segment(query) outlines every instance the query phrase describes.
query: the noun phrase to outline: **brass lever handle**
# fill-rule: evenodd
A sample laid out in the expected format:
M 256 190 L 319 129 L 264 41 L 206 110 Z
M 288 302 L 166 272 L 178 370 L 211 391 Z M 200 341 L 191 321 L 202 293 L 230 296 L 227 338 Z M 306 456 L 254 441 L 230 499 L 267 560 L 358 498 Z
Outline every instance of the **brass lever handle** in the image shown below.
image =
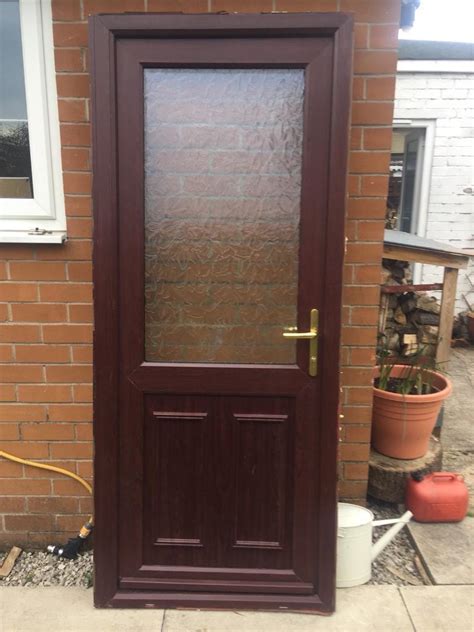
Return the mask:
M 295 331 L 295 327 L 290 329 L 292 330 L 283 332 L 283 337 L 290 339 L 305 339 L 310 340 L 309 357 L 309 367 L 308 371 L 310 376 L 316 376 L 317 372 L 318 338 L 318 326 L 319 314 L 317 309 L 312 309 L 310 313 L 310 331 L 306 332 L 301 332 Z
M 317 337 L 317 332 L 309 331 L 311 332 L 285 332 L 283 333 L 283 337 L 287 338 L 300 339 L 312 339 Z

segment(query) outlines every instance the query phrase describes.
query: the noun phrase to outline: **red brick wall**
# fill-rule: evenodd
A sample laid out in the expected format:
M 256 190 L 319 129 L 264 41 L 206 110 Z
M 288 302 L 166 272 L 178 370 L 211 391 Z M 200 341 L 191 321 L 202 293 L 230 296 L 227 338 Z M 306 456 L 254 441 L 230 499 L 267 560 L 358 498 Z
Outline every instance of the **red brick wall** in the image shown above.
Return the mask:
M 342 351 L 343 373 L 340 490 L 341 497 L 363 502 L 366 491 L 371 412 L 371 368 L 374 358 L 381 255 L 387 185 L 396 61 L 399 0 L 52 0 L 64 178 L 69 241 L 64 246 L 0 245 L 0 276 L 2 283 L 0 298 L 0 378 L 0 448 L 24 457 L 46 461 L 62 466 L 90 479 L 92 466 L 91 345 L 92 323 L 91 248 L 91 174 L 90 167 L 89 80 L 87 68 L 87 15 L 96 12 L 131 11 L 343 11 L 356 12 L 355 55 L 347 227 L 348 245 L 345 269 L 343 346 Z M 5 461 L 0 461 L 0 544 L 39 544 L 60 540 L 76 530 L 91 507 L 90 500 L 75 481 Z

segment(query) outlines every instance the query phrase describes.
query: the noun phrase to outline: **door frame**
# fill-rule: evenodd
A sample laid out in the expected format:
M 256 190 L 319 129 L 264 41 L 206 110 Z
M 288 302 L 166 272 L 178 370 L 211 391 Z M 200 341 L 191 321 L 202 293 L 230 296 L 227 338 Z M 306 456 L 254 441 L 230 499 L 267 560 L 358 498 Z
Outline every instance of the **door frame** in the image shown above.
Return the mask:
M 92 111 L 93 134 L 94 264 L 94 435 L 95 447 L 94 470 L 95 492 L 95 604 L 99 607 L 150 607 L 150 602 L 159 608 L 168 605 L 165 598 L 158 603 L 154 594 L 118 590 L 119 450 L 119 438 L 117 425 L 119 394 L 119 293 L 118 288 L 119 248 L 117 160 L 117 133 L 116 68 L 117 40 L 125 38 L 200 37 L 324 37 L 333 39 L 334 61 L 332 71 L 330 154 L 328 162 L 326 244 L 324 277 L 325 297 L 331 317 L 322 321 L 319 335 L 322 342 L 319 362 L 324 368 L 321 379 L 321 390 L 325 395 L 320 404 L 321 417 L 326 420 L 321 429 L 320 472 L 324 472 L 320 489 L 320 504 L 325 510 L 321 518 L 321 530 L 326 536 L 320 539 L 318 565 L 332 581 L 313 600 L 273 596 L 259 599 L 259 595 L 245 596 L 246 607 L 276 608 L 318 610 L 327 612 L 334 611 L 336 534 L 338 418 L 340 369 L 339 364 L 342 283 L 349 119 L 351 96 L 352 58 L 352 16 L 340 13 L 302 14 L 195 14 L 130 14 L 93 16 L 89 19 L 93 94 Z M 222 602 L 221 607 L 238 607 L 238 594 L 233 602 L 226 596 L 202 595 L 210 603 Z M 169 602 L 176 605 L 180 598 L 169 594 Z

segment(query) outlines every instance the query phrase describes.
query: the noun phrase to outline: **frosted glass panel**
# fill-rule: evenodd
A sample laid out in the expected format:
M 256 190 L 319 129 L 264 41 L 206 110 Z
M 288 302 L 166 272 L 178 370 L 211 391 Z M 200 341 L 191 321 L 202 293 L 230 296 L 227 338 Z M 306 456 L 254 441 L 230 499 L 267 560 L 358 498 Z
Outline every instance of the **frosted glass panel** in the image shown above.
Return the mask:
M 283 327 L 296 325 L 304 81 L 304 70 L 146 69 L 145 77 L 145 356 L 148 362 L 295 363 L 296 342 L 282 338 Z

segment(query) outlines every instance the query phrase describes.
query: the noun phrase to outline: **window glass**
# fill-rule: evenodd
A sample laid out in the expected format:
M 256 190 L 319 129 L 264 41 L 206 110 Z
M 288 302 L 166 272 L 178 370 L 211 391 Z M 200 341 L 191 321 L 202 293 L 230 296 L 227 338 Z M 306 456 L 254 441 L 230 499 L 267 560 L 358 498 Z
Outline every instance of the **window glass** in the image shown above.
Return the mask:
M 18 0 L 9 0 L 0 2 L 0 198 L 33 198 L 32 176 L 28 129 L 20 22 L 19 4 Z
M 145 356 L 148 361 L 292 364 L 296 359 L 296 342 L 282 338 L 283 329 L 297 323 L 298 266 L 304 86 L 304 70 L 297 69 L 146 69 L 145 76 Z

